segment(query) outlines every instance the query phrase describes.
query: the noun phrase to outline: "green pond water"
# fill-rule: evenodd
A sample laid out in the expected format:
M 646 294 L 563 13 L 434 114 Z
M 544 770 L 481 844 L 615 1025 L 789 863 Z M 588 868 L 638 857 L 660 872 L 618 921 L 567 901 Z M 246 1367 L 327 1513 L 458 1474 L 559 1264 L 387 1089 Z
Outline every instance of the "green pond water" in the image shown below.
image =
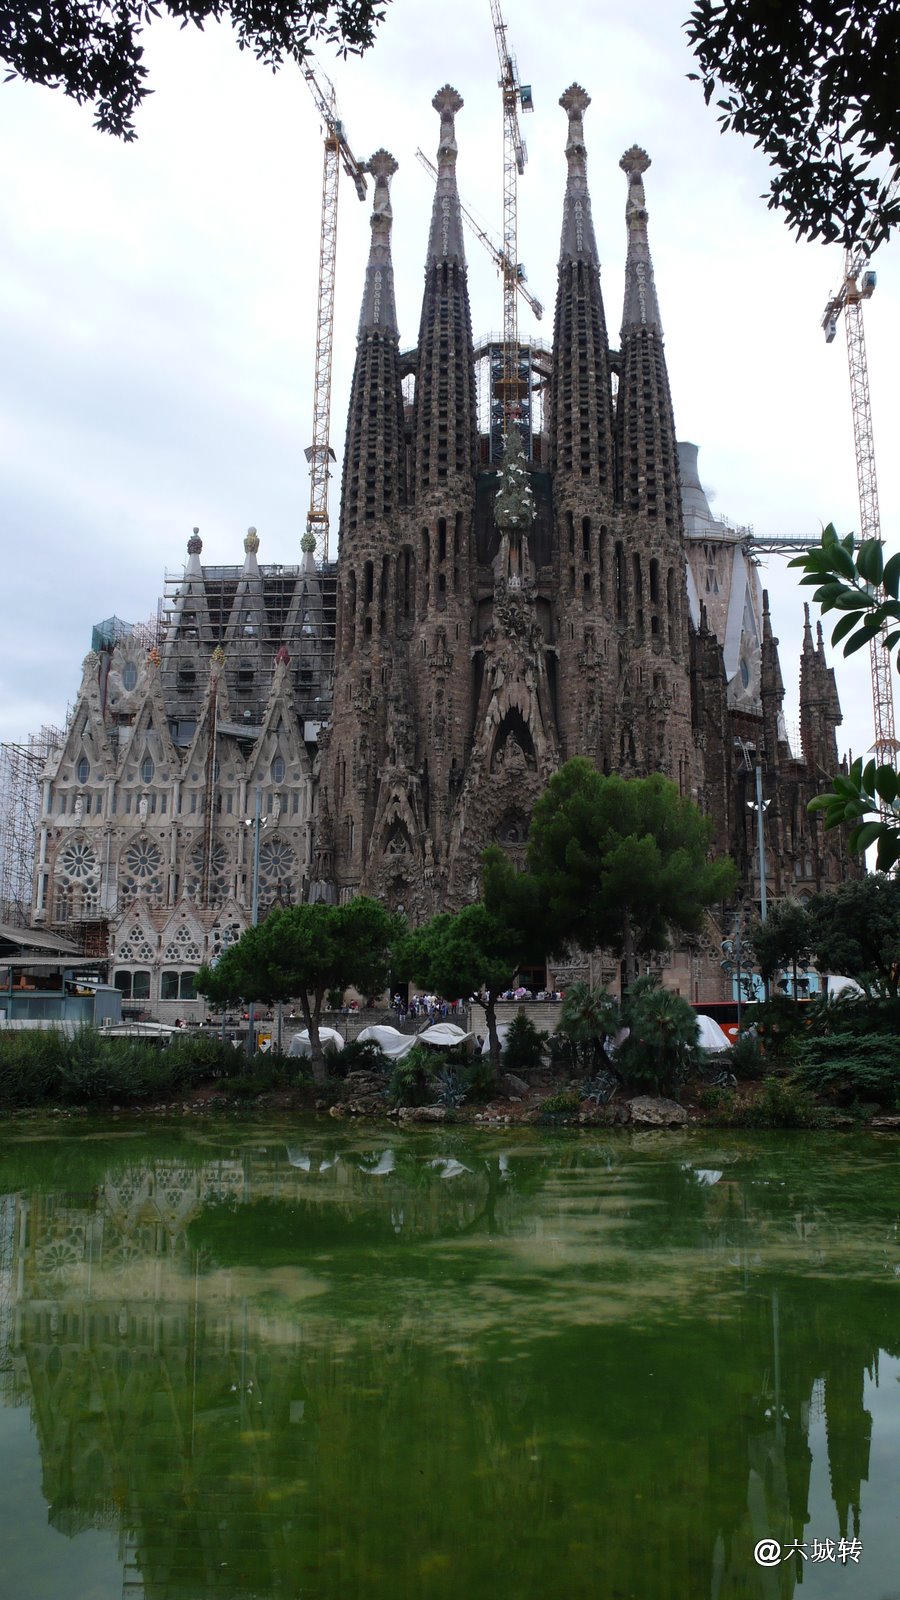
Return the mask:
M 90 1123 L 48 1131 L 22 1125 L 0 1134 L 0 1589 L 3 1600 L 388 1600 L 558 1600 L 780 1600 L 801 1585 L 806 1600 L 898 1600 L 900 1578 L 900 1147 L 891 1137 L 504 1131 L 396 1133 L 340 1124 L 146 1127 Z M 759 1565 L 753 1551 L 766 1538 L 781 1544 L 772 1566 Z

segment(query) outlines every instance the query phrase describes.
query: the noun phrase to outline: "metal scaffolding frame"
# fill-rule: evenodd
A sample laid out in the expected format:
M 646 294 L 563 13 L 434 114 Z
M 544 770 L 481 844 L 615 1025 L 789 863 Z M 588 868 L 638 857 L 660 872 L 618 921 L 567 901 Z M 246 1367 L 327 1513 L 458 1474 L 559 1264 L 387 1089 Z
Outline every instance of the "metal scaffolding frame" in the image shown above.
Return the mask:
M 29 926 L 31 918 L 36 841 L 41 813 L 41 777 L 51 751 L 62 745 L 65 736 L 63 730 L 46 725 L 23 742 L 4 742 L 0 748 L 0 920 L 20 926 Z

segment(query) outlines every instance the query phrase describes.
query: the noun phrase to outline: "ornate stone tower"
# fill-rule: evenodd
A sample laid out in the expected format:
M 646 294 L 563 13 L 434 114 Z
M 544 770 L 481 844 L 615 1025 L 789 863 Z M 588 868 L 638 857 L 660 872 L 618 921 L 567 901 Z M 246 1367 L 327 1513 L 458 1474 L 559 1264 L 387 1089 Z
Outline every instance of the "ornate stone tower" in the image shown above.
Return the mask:
M 738 707 L 725 675 L 721 639 L 688 580 L 678 448 L 649 243 L 644 181 L 650 158 L 636 145 L 625 153 L 627 254 L 620 350 L 610 351 L 588 184 L 584 123 L 590 96 L 574 83 L 559 101 L 567 116 L 566 176 L 545 436 L 522 438 L 517 424 L 509 430 L 499 471 L 480 444 L 461 211 L 456 186 L 456 118 L 463 100 L 449 85 L 434 95 L 441 133 L 417 346 L 402 368 L 415 385 L 404 415 L 390 251 L 389 180 L 395 164 L 384 151 L 371 160 L 377 190 L 349 419 L 342 511 L 334 706 L 322 756 L 314 860 L 315 894 L 373 893 L 418 919 L 476 896 L 481 852 L 493 841 L 522 856 L 533 804 L 561 760 L 585 753 L 604 771 L 639 777 L 660 770 L 714 815 L 718 848 L 748 852 L 734 753 L 736 740 L 771 749 L 772 778 L 793 761 L 780 718 L 780 671 L 771 635 L 757 645 L 761 660 Z M 824 662 L 808 651 L 804 763 L 793 765 L 792 780 L 833 746 L 833 706 Z

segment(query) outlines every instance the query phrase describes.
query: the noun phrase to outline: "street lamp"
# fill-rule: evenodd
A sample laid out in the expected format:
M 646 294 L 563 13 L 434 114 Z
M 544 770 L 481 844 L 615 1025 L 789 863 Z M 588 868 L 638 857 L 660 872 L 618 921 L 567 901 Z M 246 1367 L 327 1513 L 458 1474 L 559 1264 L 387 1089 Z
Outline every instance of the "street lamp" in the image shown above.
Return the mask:
M 765 925 L 767 918 L 766 878 L 766 864 L 764 830 L 764 815 L 770 801 L 762 796 L 762 767 L 758 763 L 755 768 L 755 781 L 756 799 L 747 801 L 748 808 L 756 812 L 760 892 L 760 922 Z M 767 977 L 764 984 L 765 1000 L 769 1000 L 769 981 Z
M 765 923 L 767 916 L 765 842 L 764 837 L 764 814 L 770 803 L 768 799 L 763 800 L 762 789 L 762 768 L 758 764 L 755 769 L 755 778 L 756 798 L 746 802 L 749 809 L 756 811 L 757 821 L 757 837 L 760 887 L 760 922 Z
M 260 835 L 268 820 L 262 818 L 262 794 L 261 789 L 258 785 L 255 792 L 255 810 L 253 818 L 244 818 L 245 827 L 253 829 L 253 860 L 252 881 L 251 926 L 257 927 L 259 919 L 259 880 L 260 858 Z M 255 1005 L 251 999 L 248 1006 L 248 1023 L 247 1056 L 253 1055 Z

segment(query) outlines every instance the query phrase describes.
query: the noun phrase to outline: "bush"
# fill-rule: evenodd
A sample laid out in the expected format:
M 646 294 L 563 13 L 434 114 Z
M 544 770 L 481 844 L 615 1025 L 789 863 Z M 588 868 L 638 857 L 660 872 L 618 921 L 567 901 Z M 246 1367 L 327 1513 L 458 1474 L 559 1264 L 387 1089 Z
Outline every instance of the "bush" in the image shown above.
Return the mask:
M 809 1095 L 793 1084 L 774 1077 L 768 1077 L 764 1080 L 762 1092 L 756 1100 L 742 1111 L 739 1119 L 744 1125 L 756 1128 L 806 1128 L 822 1126 L 826 1120 Z
M 333 1051 L 329 1053 L 329 1070 L 333 1076 L 344 1078 L 348 1072 L 362 1070 L 382 1073 L 386 1076 L 391 1070 L 392 1062 L 375 1040 L 357 1040 L 346 1043 L 342 1051 Z
M 734 1096 L 730 1089 L 713 1085 L 703 1089 L 699 1094 L 697 1101 L 699 1109 L 711 1112 L 729 1112 L 734 1106 Z
M 729 1062 L 730 1069 L 739 1080 L 751 1080 L 761 1078 L 764 1070 L 764 1060 L 759 1041 L 755 1033 L 743 1033 L 735 1042 L 730 1053 Z
M 618 1033 L 623 1021 L 618 1002 L 607 991 L 598 988 L 592 992 L 586 983 L 575 983 L 568 989 L 561 1007 L 557 1028 L 550 1045 L 551 1062 L 555 1066 L 566 1066 L 572 1069 L 579 1068 L 589 1074 L 602 1070 L 609 1065 L 604 1042 Z
M 698 1060 L 697 1048 L 698 1026 L 696 1014 L 692 1006 L 679 996 L 662 988 L 657 977 L 639 978 L 632 986 L 623 1005 L 623 1020 L 632 1031 L 616 1052 L 616 1067 L 625 1077 L 638 1084 L 652 1084 L 659 1091 L 676 1089 Z
M 409 1052 L 394 1063 L 388 1091 L 388 1100 L 395 1106 L 419 1106 L 432 1103 L 434 1098 L 429 1077 L 434 1063 L 425 1046 L 415 1045 Z
M 542 1064 L 544 1047 L 547 1037 L 523 1012 L 518 1012 L 509 1027 L 503 1054 L 503 1065 L 506 1070 L 518 1073 L 539 1070 Z
M 59 1075 L 69 1043 L 60 1030 L 4 1031 L 0 1033 L 0 1106 L 19 1107 L 40 1104 L 53 1099 L 59 1084 Z
M 455 1109 L 463 1103 L 467 1096 L 466 1086 L 452 1067 L 443 1067 L 435 1074 L 436 1092 L 436 1104 Z
M 574 1091 L 559 1091 L 544 1099 L 540 1107 L 541 1115 L 553 1116 L 564 1115 L 570 1115 L 578 1112 L 581 1102 L 579 1094 Z
M 467 1099 L 478 1102 L 485 1102 L 491 1099 L 499 1090 L 490 1055 L 475 1055 L 464 1072 L 463 1077 Z
M 895 1034 L 864 1034 L 857 1035 L 842 1034 L 802 1040 L 794 1080 L 801 1088 L 817 1094 L 833 1095 L 843 1105 L 861 1097 L 892 1109 L 900 1109 L 900 1054 Z

